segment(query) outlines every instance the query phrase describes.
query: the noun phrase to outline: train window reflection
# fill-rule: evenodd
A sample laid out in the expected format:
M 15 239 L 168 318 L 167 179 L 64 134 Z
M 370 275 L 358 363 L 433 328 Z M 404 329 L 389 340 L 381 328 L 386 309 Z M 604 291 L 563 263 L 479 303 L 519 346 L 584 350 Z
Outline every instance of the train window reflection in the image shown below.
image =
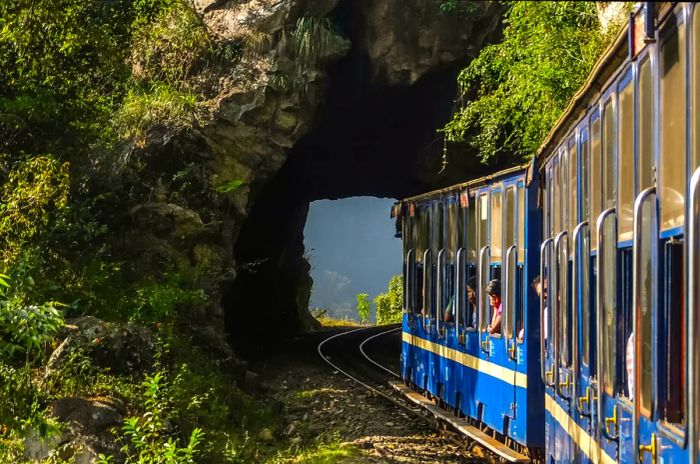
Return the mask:
M 661 209 L 661 230 L 673 229 L 684 225 L 684 215 L 686 172 L 685 158 L 686 148 L 686 133 L 685 122 L 686 91 L 685 78 L 686 70 L 685 47 L 685 24 L 675 25 L 672 17 L 662 34 L 659 69 L 660 76 L 661 102 L 660 116 L 661 120 L 660 189 Z
M 476 222 L 477 217 L 476 213 L 477 209 L 477 204 L 472 198 L 467 209 L 467 261 L 474 264 L 478 259 L 477 221 Z
M 506 189 L 505 218 L 505 237 L 504 252 L 507 251 L 507 248 L 515 244 L 515 221 L 516 217 L 515 198 L 515 187 L 510 187 Z
M 581 301 L 581 326 L 582 334 L 581 338 L 582 342 L 582 361 L 585 366 L 590 366 L 590 338 L 591 328 L 590 305 L 590 267 L 589 263 L 590 245 L 589 233 L 584 233 L 581 240 L 581 258 L 579 263 L 580 267 L 582 300 Z
M 603 334 L 602 347 L 604 360 L 602 373 L 603 386 L 606 393 L 611 396 L 615 394 L 616 374 L 617 330 L 617 275 L 617 247 L 615 237 L 615 215 L 607 215 L 603 227 L 603 231 L 605 238 L 603 255 L 605 274 L 599 277 L 598 284 L 603 287 L 603 305 L 601 309 L 603 318 Z
M 587 129 L 582 129 L 580 137 L 580 186 L 581 194 L 580 198 L 581 208 L 581 221 L 588 219 L 590 213 L 589 208 L 590 166 L 590 161 L 589 146 L 588 133 Z
M 524 186 L 520 185 L 518 188 L 518 261 L 522 263 L 525 259 L 525 191 Z
M 602 211 L 601 206 L 602 177 L 601 162 L 601 144 L 600 142 L 601 136 L 600 132 L 601 128 L 600 119 L 596 118 L 592 123 L 591 128 L 591 155 L 590 196 L 590 208 L 591 214 L 589 223 L 592 231 L 595 231 L 596 223 L 598 217 Z M 591 233 L 591 250 L 597 250 L 597 233 Z
M 642 218 L 642 225 L 639 255 L 640 274 L 638 278 L 639 320 L 639 364 L 640 368 L 639 377 L 640 381 L 639 396 L 641 413 L 650 419 L 652 414 L 653 350 L 652 314 L 655 290 L 655 267 L 653 263 L 652 244 L 656 243 L 657 237 L 657 226 L 654 213 L 655 203 L 652 196 L 647 199 L 642 206 L 641 212 Z
M 632 239 L 633 205 L 635 193 L 634 174 L 635 170 L 634 151 L 634 105 L 633 86 L 631 81 L 619 92 L 619 126 L 618 169 L 618 241 L 627 241 Z
M 615 187 L 614 164 L 616 137 L 614 107 L 611 99 L 605 103 L 603 113 L 603 156 L 602 160 L 603 176 L 603 202 L 604 208 L 610 208 L 615 206 Z
M 502 204 L 502 190 L 496 190 L 491 193 L 491 223 L 490 250 L 491 262 L 502 262 L 502 246 L 503 236 L 502 229 L 503 225 Z
M 638 101 L 639 109 L 638 113 L 639 121 L 639 125 L 638 129 L 639 133 L 638 175 L 639 191 L 642 191 L 652 185 L 653 179 L 653 91 L 651 71 L 651 62 L 648 58 L 640 65 L 639 80 L 639 94 Z

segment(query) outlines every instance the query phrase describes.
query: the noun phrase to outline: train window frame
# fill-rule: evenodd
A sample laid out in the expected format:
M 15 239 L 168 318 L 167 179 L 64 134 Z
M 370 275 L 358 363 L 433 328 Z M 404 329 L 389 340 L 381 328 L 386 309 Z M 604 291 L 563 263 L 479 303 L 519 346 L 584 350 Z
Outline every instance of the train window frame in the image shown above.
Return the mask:
M 476 195 L 477 201 L 477 217 L 479 222 L 478 233 L 477 256 L 477 289 L 474 290 L 477 292 L 477 321 L 476 326 L 480 332 L 485 332 L 489 323 L 485 290 L 485 286 L 488 282 L 488 275 L 484 276 L 482 273 L 482 265 L 488 270 L 490 267 L 490 263 L 479 263 L 479 256 L 483 248 L 490 245 L 490 191 L 486 188 L 478 191 Z M 482 231 L 482 224 L 484 228 Z
M 657 74 L 658 88 L 658 127 L 656 131 L 659 135 L 658 148 L 658 172 L 660 223 L 660 238 L 664 239 L 670 237 L 682 234 L 685 226 L 685 219 L 687 172 L 687 133 L 688 129 L 687 106 L 688 99 L 687 88 L 687 70 L 688 36 L 687 25 L 682 14 L 670 14 L 659 30 Z M 676 102 L 680 101 L 684 102 L 683 107 L 685 111 L 664 111 L 675 106 L 671 104 L 666 108 L 664 80 L 664 48 L 675 34 L 678 38 L 676 42 L 678 46 L 684 48 L 676 53 L 683 61 L 684 66 L 678 73 L 677 81 L 671 81 L 668 85 L 668 89 L 683 92 L 683 98 L 671 99 Z M 683 123 L 679 125 L 682 136 L 668 136 L 672 132 L 665 127 L 665 112 L 675 117 L 682 114 Z M 681 186 L 683 190 L 673 189 L 675 194 L 683 194 L 682 206 L 673 206 L 671 198 L 671 186 L 676 187 Z M 682 150 L 673 150 L 675 142 L 682 143 Z M 670 168 L 675 160 L 680 166 L 672 166 L 677 169 L 672 172 Z M 680 151 L 683 155 L 683 163 L 678 161 Z M 681 30 L 684 35 L 680 38 Z M 679 171 L 683 175 L 677 175 Z
M 615 207 L 617 194 L 616 183 L 617 179 L 615 162 L 617 157 L 617 142 L 618 138 L 617 115 L 617 93 L 612 93 L 602 101 L 602 137 L 601 141 L 602 157 L 601 161 L 602 173 L 602 210 Z
M 590 145 L 588 125 L 584 124 L 579 130 L 578 144 L 579 174 L 579 223 L 588 219 L 590 212 L 590 201 L 589 197 L 590 191 Z
M 512 245 L 517 245 L 516 227 L 517 209 L 516 185 L 507 185 L 505 188 L 505 192 L 503 197 L 504 201 L 503 210 L 505 221 L 504 220 L 505 226 L 503 232 L 504 237 L 503 242 L 504 253 Z M 509 195 L 511 200 L 509 206 Z
M 572 234 L 579 222 L 579 192 L 578 186 L 579 168 L 578 131 L 574 130 L 568 138 L 567 144 L 568 158 L 568 183 L 569 189 L 568 196 L 569 200 L 568 213 L 568 232 Z M 569 259 L 573 260 L 574 245 L 573 240 L 569 240 Z
M 657 102 L 656 98 L 655 73 L 656 56 L 650 52 L 646 52 L 638 61 L 636 80 L 636 96 L 635 100 L 637 120 L 636 128 L 637 132 L 636 141 L 636 169 L 637 189 L 638 193 L 656 183 L 656 167 L 655 148 L 656 138 L 655 121 Z M 644 76 L 648 77 L 648 90 L 644 84 L 643 80 Z M 644 104 L 648 103 L 649 109 L 648 116 Z M 650 94 L 644 98 L 646 93 L 645 88 Z M 644 71 L 648 69 L 648 76 Z
M 600 110 L 596 109 L 590 116 L 590 158 L 590 174 L 589 178 L 590 182 L 589 193 L 590 191 L 589 206 L 590 216 L 589 223 L 591 226 L 591 230 L 595 230 L 595 225 L 602 210 L 602 121 L 600 115 Z M 591 253 L 595 253 L 598 247 L 597 240 L 597 234 L 591 233 Z
M 597 342 L 604 356 L 603 368 L 601 371 L 601 366 L 597 366 L 602 389 L 609 397 L 614 397 L 618 390 L 619 379 L 617 373 L 617 329 L 619 317 L 618 313 L 617 286 L 613 284 L 619 280 L 618 270 L 617 247 L 616 240 L 607 240 L 606 245 L 610 247 L 602 252 L 603 258 L 610 261 L 605 261 L 605 273 L 602 283 L 603 287 L 603 303 L 604 307 L 595 309 L 603 312 L 602 320 L 604 324 L 602 331 L 603 339 Z M 614 216 L 608 215 L 603 226 L 604 230 L 612 222 L 611 228 L 615 229 Z M 615 278 L 608 278 L 611 274 Z M 598 258 L 602 258 L 600 252 Z
M 618 224 L 618 234 L 617 241 L 620 246 L 631 246 L 633 235 L 633 209 L 636 190 L 635 165 L 636 151 L 636 119 L 633 71 L 630 66 L 623 74 L 617 84 L 617 150 L 617 173 L 616 177 L 617 193 L 617 200 L 616 205 Z
M 633 384 L 638 384 L 639 396 L 638 400 L 640 414 L 648 419 L 652 419 L 655 409 L 655 400 L 658 389 L 657 384 L 657 374 L 654 370 L 654 360 L 658 354 L 657 345 L 658 336 L 655 332 L 654 319 L 658 320 L 657 312 L 658 290 L 657 280 L 658 264 L 658 258 L 654 248 L 658 242 L 658 227 L 656 214 L 656 196 L 654 195 L 646 200 L 642 206 L 642 229 L 641 246 L 639 258 L 641 276 L 641 280 L 650 282 L 641 286 L 641 290 L 637 297 L 638 315 L 637 326 L 634 333 L 638 333 L 637 348 L 642 347 L 638 352 L 638 372 Z M 651 236 L 647 236 L 648 230 L 652 232 Z M 654 198 L 653 204 L 649 199 Z
M 690 158 L 691 162 L 690 166 L 691 168 L 690 172 L 694 172 L 700 164 L 700 117 L 697 109 L 700 109 L 700 8 L 695 4 L 691 14 L 691 31 L 690 56 L 691 82 L 690 86 L 691 94 L 691 108 L 696 108 L 695 112 L 690 111 L 691 143 L 691 148 L 692 152 Z
M 504 260 L 504 237 L 503 222 L 504 200 L 504 189 L 503 184 L 495 184 L 490 192 L 489 205 L 489 261 L 491 265 L 502 264 Z M 494 240 L 498 240 L 497 244 L 499 248 L 496 249 Z M 499 211 L 494 213 L 495 205 Z M 496 221 L 492 220 L 496 217 L 500 220 Z
M 517 192 L 516 196 L 518 216 L 517 225 L 517 263 L 525 263 L 525 253 L 526 249 L 525 234 L 526 203 L 526 190 L 523 182 L 519 181 L 517 184 Z

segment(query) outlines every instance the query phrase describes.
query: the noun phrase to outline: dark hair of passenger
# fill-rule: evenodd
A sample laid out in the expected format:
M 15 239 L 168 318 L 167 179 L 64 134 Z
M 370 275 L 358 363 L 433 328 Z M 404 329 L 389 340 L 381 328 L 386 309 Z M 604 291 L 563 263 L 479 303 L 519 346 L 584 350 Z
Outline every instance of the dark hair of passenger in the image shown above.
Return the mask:
M 476 290 L 476 278 L 477 277 L 473 276 L 468 280 L 467 284 L 471 289 Z
M 485 290 L 487 294 L 500 297 L 501 295 L 501 283 L 499 279 L 492 279 L 488 284 Z

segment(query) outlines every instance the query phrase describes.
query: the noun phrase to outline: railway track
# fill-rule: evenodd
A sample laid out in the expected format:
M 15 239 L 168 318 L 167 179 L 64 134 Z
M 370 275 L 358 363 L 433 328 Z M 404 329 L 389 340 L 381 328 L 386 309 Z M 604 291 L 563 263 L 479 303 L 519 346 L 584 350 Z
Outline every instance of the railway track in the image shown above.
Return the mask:
M 530 459 L 523 460 L 521 454 L 517 453 L 465 420 L 450 415 L 429 399 L 403 386 L 400 374 L 401 328 L 400 324 L 384 326 L 365 327 L 337 333 L 322 340 L 317 347 L 318 354 L 334 371 L 347 377 L 371 392 L 425 422 L 442 433 L 445 438 L 469 451 L 486 462 L 530 462 Z

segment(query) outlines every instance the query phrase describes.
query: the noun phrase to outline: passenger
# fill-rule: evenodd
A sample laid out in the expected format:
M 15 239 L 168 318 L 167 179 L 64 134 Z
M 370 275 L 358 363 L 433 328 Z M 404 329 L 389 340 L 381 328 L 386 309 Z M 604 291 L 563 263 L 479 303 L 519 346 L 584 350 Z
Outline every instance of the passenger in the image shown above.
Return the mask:
M 499 279 L 493 279 L 488 284 L 485 290 L 490 299 L 490 305 L 493 309 L 491 322 L 487 328 L 489 334 L 500 334 L 501 332 L 502 309 L 501 294 L 501 284 Z
M 474 289 L 476 285 L 476 280 L 473 276 L 466 285 L 467 295 L 469 305 L 471 305 L 471 310 L 467 311 L 472 320 L 468 322 L 468 326 L 474 326 L 475 324 L 474 318 L 477 299 L 476 292 Z M 446 309 L 444 320 L 446 322 L 450 322 L 454 321 L 455 309 L 455 296 L 453 295 L 450 300 Z M 467 316 L 463 311 L 460 315 L 460 319 L 461 323 L 465 323 Z

